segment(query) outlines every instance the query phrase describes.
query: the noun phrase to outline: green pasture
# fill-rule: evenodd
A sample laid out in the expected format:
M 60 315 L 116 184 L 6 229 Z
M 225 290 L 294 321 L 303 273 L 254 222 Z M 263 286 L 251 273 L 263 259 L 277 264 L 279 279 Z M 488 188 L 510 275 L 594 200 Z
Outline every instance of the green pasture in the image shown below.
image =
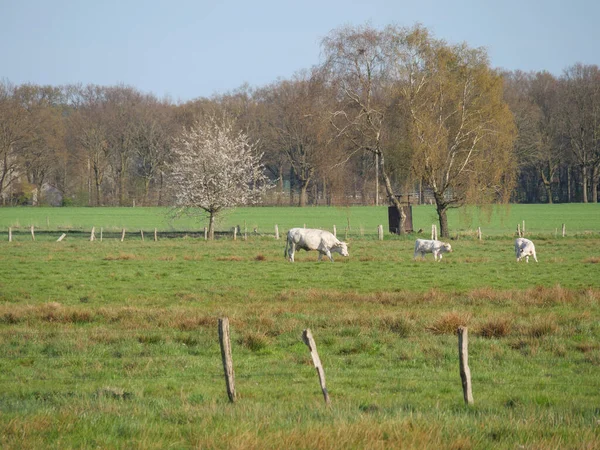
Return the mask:
M 318 263 L 316 253 L 299 252 L 293 265 L 283 259 L 284 240 L 250 234 L 247 240 L 226 238 L 211 242 L 196 238 L 150 240 L 110 238 L 93 242 L 68 236 L 62 243 L 48 237 L 31 240 L 22 235 L 12 242 L 0 237 L 0 448 L 38 448 L 200 448 L 277 449 L 450 448 L 475 449 L 504 448 L 600 448 L 600 237 L 591 220 L 567 237 L 555 236 L 549 225 L 560 218 L 552 213 L 523 216 L 536 244 L 539 263 L 515 263 L 512 225 L 479 242 L 467 231 L 452 239 L 453 252 L 436 264 L 430 255 L 423 261 L 412 261 L 414 238 L 386 235 L 383 242 L 355 227 L 376 228 L 380 208 L 351 209 L 350 257 Z M 293 225 L 322 226 L 346 217 L 336 208 L 253 208 L 235 210 L 222 226 L 246 220 L 249 228 L 277 219 L 281 229 Z M 60 218 L 49 213 L 72 211 L 71 227 L 109 226 L 135 228 L 142 222 L 116 222 L 117 214 L 105 219 L 100 212 L 142 211 L 138 219 L 158 218 L 157 209 L 40 209 L 43 229 L 46 212 L 58 229 Z M 217 319 L 226 316 L 230 319 L 238 401 L 231 405 L 227 399 L 217 336 Z M 474 406 L 464 406 L 459 374 L 456 328 L 461 325 L 469 328 L 469 362 L 473 379 Z M 332 405 L 325 407 L 307 347 L 300 340 L 303 328 L 311 328 L 326 374 Z M 15 215 L 27 209 L 0 209 L 0 224 L 14 226 Z M 593 215 L 596 205 L 573 205 L 570 217 Z M 319 223 L 311 211 L 329 214 Z M 87 222 L 72 212 L 91 212 Z
M 0 236 L 6 235 L 9 227 L 25 233 L 32 224 L 37 230 L 89 230 L 93 227 L 110 231 L 126 229 L 130 232 L 142 230 L 149 232 L 155 229 L 162 231 L 200 230 L 208 224 L 206 220 L 196 220 L 186 217 L 175 220 L 170 217 L 168 208 L 86 208 L 19 207 L 15 208 L 0 208 Z M 450 233 L 472 234 L 480 226 L 484 235 L 491 236 L 514 234 L 516 227 L 524 221 L 528 232 L 536 234 L 561 234 L 562 223 L 566 225 L 567 233 L 600 232 L 600 204 L 519 205 L 490 206 L 481 208 L 473 207 L 449 210 Z M 338 231 L 344 233 L 349 226 L 349 236 L 377 236 L 377 226 L 381 224 L 387 231 L 388 215 L 387 206 L 353 206 L 349 207 L 244 207 L 225 212 L 217 223 L 217 230 L 228 231 L 235 226 L 246 227 L 249 232 L 274 234 L 274 225 L 278 225 L 280 232 L 293 227 L 304 226 L 331 230 L 335 224 Z M 413 224 L 415 232 L 421 229 L 428 233 L 433 223 L 438 223 L 435 208 L 430 205 L 413 206 Z

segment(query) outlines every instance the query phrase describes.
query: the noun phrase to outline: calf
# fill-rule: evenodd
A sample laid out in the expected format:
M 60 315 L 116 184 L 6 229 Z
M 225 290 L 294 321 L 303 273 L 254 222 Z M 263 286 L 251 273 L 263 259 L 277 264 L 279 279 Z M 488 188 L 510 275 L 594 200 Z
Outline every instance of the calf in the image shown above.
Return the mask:
M 434 260 L 438 261 L 438 255 L 441 262 L 442 258 L 442 253 L 448 253 L 452 252 L 451 245 L 437 240 L 433 240 L 417 239 L 415 243 L 414 257 L 415 261 L 419 253 L 424 260 L 424 258 L 426 253 L 433 253 Z
M 515 246 L 516 260 L 518 263 L 521 259 L 525 258 L 525 259 L 528 264 L 529 256 L 532 256 L 537 263 L 538 261 L 536 255 L 535 247 L 532 241 L 525 238 L 517 238 L 515 241 Z
M 319 254 L 318 260 L 321 261 L 323 255 L 327 256 L 332 263 L 333 261 L 332 252 L 338 253 L 343 256 L 349 256 L 347 248 L 347 243 L 339 241 L 333 234 L 327 231 L 316 229 L 293 228 L 288 231 L 284 255 L 288 258 L 290 262 L 294 262 L 295 249 L 303 249 L 307 251 L 313 250 L 317 250 Z

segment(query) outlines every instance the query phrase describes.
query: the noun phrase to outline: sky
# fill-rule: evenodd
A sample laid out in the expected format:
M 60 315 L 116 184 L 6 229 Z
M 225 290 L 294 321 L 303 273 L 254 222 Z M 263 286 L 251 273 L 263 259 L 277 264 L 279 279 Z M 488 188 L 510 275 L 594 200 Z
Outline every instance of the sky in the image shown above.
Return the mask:
M 381 29 L 387 25 L 412 26 L 419 23 L 428 28 L 434 36 L 453 44 L 465 42 L 472 47 L 482 47 L 487 50 L 492 67 L 508 70 L 538 71 L 545 70 L 558 76 L 568 67 L 576 63 L 600 64 L 600 1 L 596 0 L 388 0 L 306 0 L 290 2 L 282 0 L 0 0 L 0 79 L 17 85 L 28 83 L 57 86 L 76 83 L 108 86 L 124 84 L 176 103 L 232 92 L 246 84 L 254 88 L 292 77 L 295 72 L 321 63 L 320 42 L 332 31 L 345 25 L 356 26 L 368 24 Z

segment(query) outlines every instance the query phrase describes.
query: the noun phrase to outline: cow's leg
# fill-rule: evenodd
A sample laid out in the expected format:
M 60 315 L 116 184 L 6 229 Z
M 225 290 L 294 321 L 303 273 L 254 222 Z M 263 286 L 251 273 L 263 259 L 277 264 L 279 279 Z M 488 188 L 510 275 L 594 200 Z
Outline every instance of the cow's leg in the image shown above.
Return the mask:
M 526 263 L 530 262 L 529 261 L 529 255 L 528 255 L 524 258 L 526 259 Z
M 334 262 L 332 255 L 329 249 L 326 251 L 326 255 L 332 263 L 333 262 Z
M 289 261 L 293 263 L 294 262 L 295 244 L 293 241 L 290 245 L 289 256 Z
M 434 261 L 437 261 L 438 259 L 438 252 L 434 251 L 431 253 L 433 253 Z
M 318 261 L 320 262 L 322 259 L 323 254 L 319 249 L 318 254 Z

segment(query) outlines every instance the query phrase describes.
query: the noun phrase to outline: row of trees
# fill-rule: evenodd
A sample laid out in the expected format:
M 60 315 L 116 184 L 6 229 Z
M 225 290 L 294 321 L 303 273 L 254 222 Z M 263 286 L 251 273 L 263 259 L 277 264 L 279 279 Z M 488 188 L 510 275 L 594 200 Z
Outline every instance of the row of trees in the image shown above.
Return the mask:
M 86 205 L 186 205 L 181 195 L 183 181 L 173 170 L 184 157 L 182 139 L 187 139 L 191 150 L 194 133 L 208 132 L 218 123 L 233 143 L 242 136 L 248 141 L 239 147 L 262 155 L 262 163 L 275 187 L 263 198 L 271 204 L 395 204 L 403 217 L 401 203 L 406 200 L 435 202 L 440 219 L 441 236 L 447 236 L 446 209 L 464 204 L 513 200 L 527 202 L 596 201 L 600 170 L 600 74 L 597 66 L 573 65 L 560 78 L 547 73 L 500 72 L 491 68 L 485 51 L 435 39 L 424 26 L 376 28 L 361 26 L 336 28 L 322 41 L 323 59 L 319 65 L 263 87 L 244 86 L 234 92 L 177 104 L 127 86 L 48 86 L 0 84 L 0 201 L 5 204 L 41 202 Z

